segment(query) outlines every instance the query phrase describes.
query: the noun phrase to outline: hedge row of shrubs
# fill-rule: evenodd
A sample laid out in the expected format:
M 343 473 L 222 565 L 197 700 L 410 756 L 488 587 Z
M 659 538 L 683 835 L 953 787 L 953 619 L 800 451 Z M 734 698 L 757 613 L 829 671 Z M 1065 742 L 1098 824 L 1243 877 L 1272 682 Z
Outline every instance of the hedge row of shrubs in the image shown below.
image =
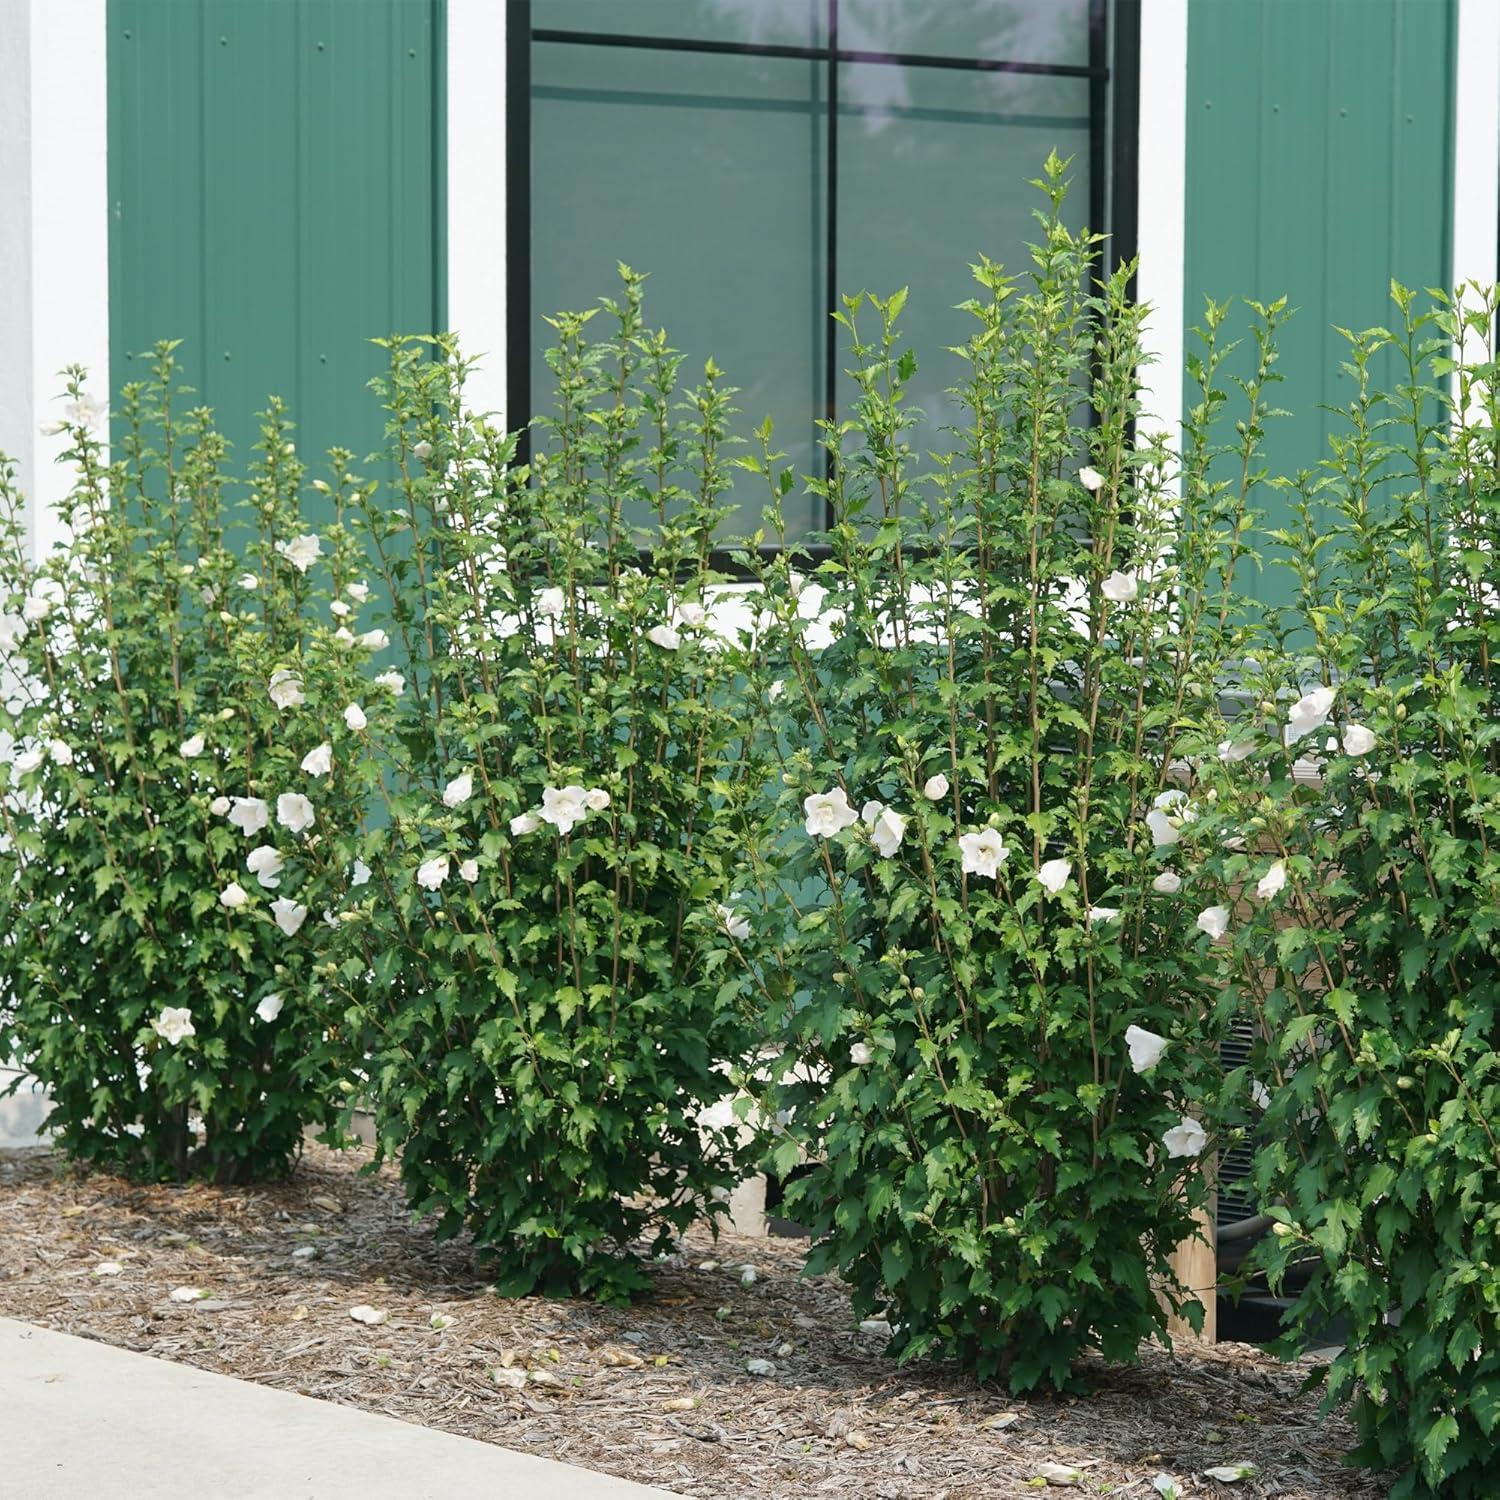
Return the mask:
M 1327 1395 L 1355 1399 L 1364 1461 L 1402 1468 L 1401 1494 L 1489 1495 L 1500 1412 L 1498 932 L 1500 928 L 1500 572 L 1494 292 L 1419 307 L 1397 288 L 1395 328 L 1349 335 L 1350 405 L 1320 469 L 1273 478 L 1263 460 L 1282 304 L 1258 307 L 1251 373 L 1225 378 L 1224 306 L 1208 305 L 1182 444 L 1136 439 L 1142 320 L 1124 271 L 1096 281 L 1099 240 L 1066 228 L 1055 160 L 1031 271 L 976 265 L 972 336 L 951 361 L 962 422 L 940 454 L 914 452 L 901 294 L 845 302 L 856 403 L 822 430 L 824 472 L 800 481 L 833 518 L 818 547 L 788 535 L 782 506 L 799 491 L 767 425 L 738 440 L 733 390 L 710 362 L 698 379 L 642 316 L 641 279 L 625 271 L 619 300 L 555 320 L 555 408 L 519 443 L 470 408 L 466 362 L 449 338 L 390 340 L 382 480 L 342 450 L 313 481 L 274 403 L 244 483 L 205 409 L 184 409 L 170 347 L 117 404 L 111 445 L 75 371 L 64 421 L 75 479 L 57 549 L 30 561 L 12 471 L 1 466 L 0 1043 L 49 1088 L 58 1143 L 76 1158 L 145 1177 L 239 1180 L 288 1170 L 308 1126 L 338 1141 L 354 1103 L 369 1104 L 414 1206 L 494 1258 L 501 1288 L 627 1296 L 646 1285 L 641 1262 L 694 1222 L 716 1223 L 745 1171 L 800 1165 L 793 1210 L 814 1230 L 813 1264 L 846 1277 L 860 1311 L 890 1317 L 895 1355 L 948 1354 L 1019 1389 L 1066 1385 L 1085 1350 L 1126 1361 L 1191 1301 L 1167 1260 L 1209 1198 L 1216 1152 L 1251 1142 L 1257 1194 L 1277 1223 L 1261 1259 L 1301 1278 L 1287 1348 L 1336 1315 L 1350 1326 Z M 1290 607 L 1251 607 L 1242 590 L 1271 543 L 1295 580 Z M 761 484 L 764 519 L 721 568 L 730 497 Z M 1249 1018 L 1250 1065 L 1225 1071 L 1218 1043 Z M 1262 497 L 1280 491 L 1295 522 L 1266 531 Z M 1380 394 L 1371 367 L 1394 357 L 1401 378 Z

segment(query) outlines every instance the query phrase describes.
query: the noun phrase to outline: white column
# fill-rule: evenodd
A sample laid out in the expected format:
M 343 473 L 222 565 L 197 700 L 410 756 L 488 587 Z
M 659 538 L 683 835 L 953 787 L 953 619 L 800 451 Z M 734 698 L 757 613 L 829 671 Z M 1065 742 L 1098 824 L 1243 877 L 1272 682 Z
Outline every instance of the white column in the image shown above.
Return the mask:
M 1141 8 L 1138 204 L 1138 296 L 1152 308 L 1144 339 L 1152 360 L 1143 371 L 1142 416 L 1137 428 L 1144 435 L 1165 432 L 1174 451 L 1179 447 L 1183 412 L 1188 0 L 1148 0 Z
M 468 385 L 474 409 L 511 417 L 504 411 L 507 339 L 506 250 L 506 69 L 507 17 L 515 8 L 489 0 L 447 0 L 447 226 L 447 327 L 459 336 L 465 354 L 483 359 Z
M 1454 92 L 1454 177 L 1452 186 L 1451 285 L 1456 289 L 1472 281 L 1487 289 L 1500 279 L 1500 245 L 1497 241 L 1497 221 L 1500 217 L 1500 4 L 1495 0 L 1458 0 Z M 1470 363 L 1486 358 L 1481 340 L 1470 334 L 1474 347 L 1463 350 Z M 1482 420 L 1477 409 L 1472 420 Z
M 33 551 L 43 551 L 57 535 L 54 506 L 69 485 L 67 472 L 55 463 L 63 442 L 48 431 L 59 419 L 60 370 L 73 363 L 88 367 L 92 394 L 104 400 L 109 390 L 106 0 L 0 0 L 0 449 L 17 462 L 20 487 L 29 498 L 28 524 Z

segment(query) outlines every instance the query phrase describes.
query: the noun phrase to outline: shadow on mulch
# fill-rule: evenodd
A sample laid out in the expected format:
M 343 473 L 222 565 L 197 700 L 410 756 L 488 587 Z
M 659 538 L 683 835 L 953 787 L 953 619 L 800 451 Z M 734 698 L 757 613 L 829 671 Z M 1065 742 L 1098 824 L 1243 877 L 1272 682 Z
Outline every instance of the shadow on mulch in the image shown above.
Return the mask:
M 1153 1499 L 1152 1475 L 1173 1473 L 1184 1495 L 1322 1500 L 1387 1494 L 1388 1480 L 1340 1466 L 1351 1432 L 1338 1415 L 1320 1424 L 1314 1400 L 1297 1394 L 1305 1368 L 1281 1365 L 1245 1344 L 1146 1350 L 1135 1369 L 1085 1363 L 1086 1396 L 1013 1398 L 939 1362 L 899 1368 L 881 1356 L 882 1338 L 860 1331 L 838 1281 L 800 1276 L 807 1242 L 691 1234 L 678 1254 L 652 1267 L 655 1295 L 629 1308 L 492 1296 L 463 1239 L 440 1245 L 408 1213 L 392 1171 L 360 1175 L 365 1155 L 313 1149 L 287 1182 L 240 1189 L 147 1186 L 68 1172 L 50 1151 L 0 1151 L 0 1314 L 602 1470 L 705 1500 L 799 1500 L 809 1495 L 958 1500 L 1032 1494 L 1043 1463 L 1077 1466 L 1090 1489 Z M 1207 1466 L 1245 1461 L 1260 1465 L 1258 1476 L 1229 1487 L 1200 1476 Z M 388 1314 L 374 1327 L 349 1318 L 360 1303 Z M 203 1291 L 198 1302 L 173 1301 L 178 1286 Z M 751 1376 L 748 1361 L 769 1360 L 772 1373 Z M 119 1264 L 119 1275 L 96 1274 L 103 1262 Z

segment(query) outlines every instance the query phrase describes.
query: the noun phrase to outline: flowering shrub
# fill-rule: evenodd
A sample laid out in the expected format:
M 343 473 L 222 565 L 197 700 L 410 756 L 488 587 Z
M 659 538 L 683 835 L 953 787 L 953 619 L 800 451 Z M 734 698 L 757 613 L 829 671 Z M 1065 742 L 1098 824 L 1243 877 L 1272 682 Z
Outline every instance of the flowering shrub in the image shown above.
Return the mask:
M 1218 1094 L 1208 931 L 1177 845 L 1196 810 L 1171 775 L 1212 698 L 1244 493 L 1210 486 L 1201 454 L 1179 526 L 1166 487 L 1173 459 L 1160 442 L 1138 450 L 1132 439 L 1142 309 L 1128 301 L 1126 269 L 1090 291 L 1099 241 L 1062 223 L 1063 163 L 1049 160 L 1034 272 L 1022 283 L 981 261 L 956 396 L 969 416 L 954 452 L 922 468 L 907 442 L 914 357 L 897 342 L 905 295 L 845 301 L 859 399 L 852 419 L 823 429 L 829 476 L 808 486 L 832 508 L 827 555 L 805 578 L 794 555 L 760 569 L 787 646 L 753 683 L 782 755 L 783 793 L 748 859 L 761 942 L 741 950 L 786 1051 L 769 1104 L 786 1128 L 772 1155 L 782 1173 L 807 1158 L 789 1201 L 816 1236 L 811 1267 L 843 1274 L 861 1314 L 886 1310 L 901 1357 L 941 1351 L 1021 1388 L 1067 1381 L 1072 1360 L 1091 1346 L 1125 1360 L 1184 1303 L 1167 1264 L 1207 1192 L 1197 1159 L 1211 1141 L 1202 1101 Z M 778 498 L 791 488 L 765 431 L 758 468 Z
M 124 388 L 114 461 L 105 463 L 97 411 L 73 371 L 64 421 L 77 481 L 60 508 L 66 539 L 34 565 L 26 553 L 12 469 L 0 469 L 0 735 L 9 747 L 0 780 L 0 1046 L 47 1087 L 53 1107 L 48 1127 L 73 1157 L 145 1176 L 235 1181 L 284 1170 L 299 1152 L 304 1125 L 331 1125 L 337 1108 L 341 1029 L 324 1000 L 319 974 L 331 936 L 320 915 L 348 881 L 341 852 L 356 829 L 372 775 L 338 717 L 364 648 L 313 618 L 330 590 L 361 591 L 339 527 L 319 539 L 298 512 L 304 473 L 279 406 L 267 412 L 248 495 L 227 499 L 226 446 L 204 408 L 181 414 L 170 345 L 161 345 L 151 381 Z
M 465 407 L 465 364 L 448 341 L 396 341 L 384 394 L 398 485 L 393 500 L 367 495 L 359 524 L 384 570 L 405 665 L 385 750 L 390 759 L 389 822 L 369 839 L 370 898 L 350 932 L 365 945 L 350 991 L 368 997 L 381 1146 L 399 1157 L 412 1205 L 438 1215 L 442 1234 L 467 1226 L 500 1266 L 504 1292 L 573 1289 L 619 1297 L 644 1284 L 633 1240 L 659 1250 L 692 1221 L 722 1212 L 739 1167 L 738 1126 L 717 1104 L 747 1043 L 731 988 L 721 997 L 728 864 L 743 753 L 734 696 L 738 653 L 709 629 L 710 546 L 727 477 L 721 452 L 730 395 L 711 363 L 700 386 L 678 390 L 679 357 L 641 323 L 640 279 L 627 272 L 612 336 L 590 343 L 587 313 L 557 318 L 557 417 L 538 423 L 530 468 L 516 466 L 517 437 L 503 436 Z
M 1295 605 L 1266 621 L 1245 681 L 1250 708 L 1228 730 L 1233 746 L 1217 776 L 1223 835 L 1238 842 L 1215 863 L 1225 891 L 1244 889 L 1227 930 L 1225 1009 L 1256 1018 L 1252 1076 L 1269 1103 L 1254 1180 L 1277 1223 L 1264 1255 L 1274 1281 L 1299 1272 L 1289 1348 L 1337 1317 L 1347 1321 L 1344 1348 L 1326 1371 L 1329 1404 L 1350 1396 L 1362 1439 L 1357 1460 L 1405 1470 L 1394 1495 L 1480 1497 L 1500 1491 L 1500 969 L 1500 721 L 1497 473 L 1500 469 L 1492 364 L 1454 364 L 1448 352 L 1464 335 L 1488 357 L 1496 336 L 1496 293 L 1470 290 L 1466 308 L 1446 300 L 1424 313 L 1397 287 L 1398 326 L 1352 336 L 1347 364 L 1356 392 L 1320 472 L 1304 480 L 1295 523 L 1278 534 L 1298 581 Z M 1393 395 L 1374 390 L 1371 363 L 1394 352 L 1401 374 Z

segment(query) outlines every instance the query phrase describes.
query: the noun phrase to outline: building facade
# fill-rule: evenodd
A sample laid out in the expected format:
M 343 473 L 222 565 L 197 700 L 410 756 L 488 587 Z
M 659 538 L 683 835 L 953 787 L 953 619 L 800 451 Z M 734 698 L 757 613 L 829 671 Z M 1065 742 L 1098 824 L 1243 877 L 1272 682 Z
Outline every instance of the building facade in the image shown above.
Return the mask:
M 449 327 L 483 360 L 475 401 L 514 419 L 537 408 L 548 312 L 607 296 L 617 260 L 651 273 L 649 313 L 695 363 L 711 355 L 728 372 L 747 422 L 770 416 L 792 460 L 811 466 L 816 422 L 849 399 L 829 312 L 844 292 L 913 288 L 904 321 L 925 362 L 916 384 L 930 442 L 940 441 L 948 379 L 940 351 L 960 336 L 969 265 L 980 253 L 1023 269 L 1039 164 L 1050 148 L 1073 159 L 1069 216 L 1108 233 L 1112 259 L 1140 256 L 1139 293 L 1154 306 L 1147 411 L 1170 431 L 1182 418 L 1184 358 L 1206 297 L 1290 298 L 1280 402 L 1297 414 L 1276 429 L 1271 454 L 1284 471 L 1318 461 L 1339 388 L 1337 328 L 1385 322 L 1390 278 L 1422 287 L 1496 278 L 1500 180 L 1500 6 L 1483 0 L 653 0 L 0 0 L 0 448 L 18 461 L 41 547 L 59 484 L 48 427 L 63 365 L 85 363 L 98 391 L 132 380 L 155 340 L 179 338 L 185 374 L 243 449 L 269 393 L 287 399 L 309 454 L 336 442 L 364 453 L 378 444 L 381 415 L 363 385 L 381 364 L 373 336 Z

